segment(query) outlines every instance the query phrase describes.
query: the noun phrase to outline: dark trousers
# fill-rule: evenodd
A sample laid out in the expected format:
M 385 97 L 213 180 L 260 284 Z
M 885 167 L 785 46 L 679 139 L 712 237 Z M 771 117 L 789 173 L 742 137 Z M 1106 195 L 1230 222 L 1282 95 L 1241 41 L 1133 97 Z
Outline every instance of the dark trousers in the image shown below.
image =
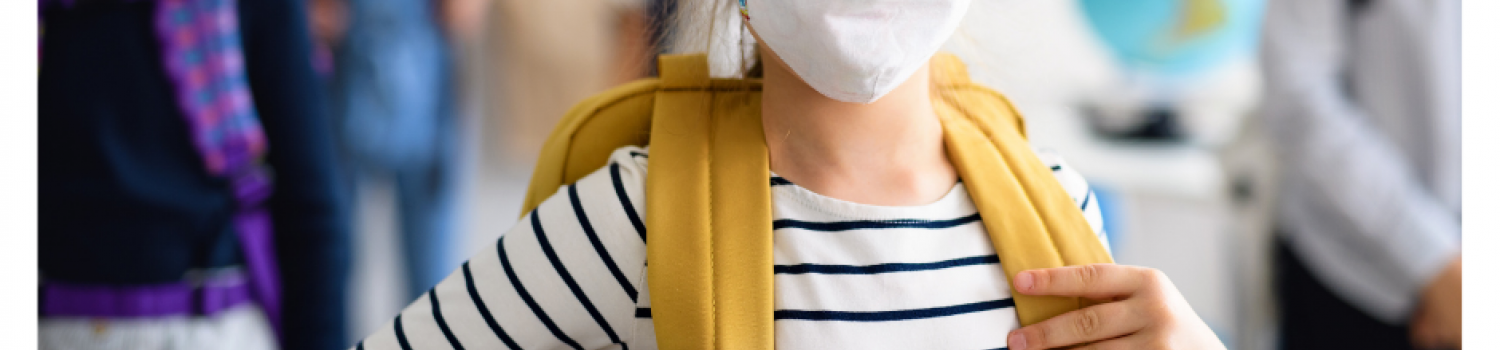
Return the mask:
M 1324 283 L 1316 278 L 1289 247 L 1284 239 L 1278 238 L 1275 250 L 1276 292 L 1280 302 L 1278 307 L 1280 318 L 1281 348 L 1285 350 L 1319 349 L 1402 350 L 1412 349 L 1407 324 L 1390 325 L 1377 320 L 1334 294 Z

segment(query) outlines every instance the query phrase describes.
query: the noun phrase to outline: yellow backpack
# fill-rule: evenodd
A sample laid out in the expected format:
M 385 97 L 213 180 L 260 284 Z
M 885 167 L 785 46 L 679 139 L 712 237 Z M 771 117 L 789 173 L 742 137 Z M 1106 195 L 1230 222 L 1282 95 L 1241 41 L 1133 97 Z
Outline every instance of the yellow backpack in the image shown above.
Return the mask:
M 557 190 L 605 166 L 611 151 L 627 145 L 652 145 L 646 186 L 647 266 L 658 346 L 662 349 L 774 349 L 772 227 L 769 163 L 760 117 L 761 83 L 755 79 L 711 79 L 706 55 L 663 55 L 659 60 L 660 78 L 636 81 L 591 97 L 571 109 L 546 141 L 530 183 L 522 213 L 529 212 Z M 956 57 L 940 53 L 931 60 L 934 102 L 944 127 L 947 150 L 982 218 L 1008 279 L 1022 270 L 1113 262 L 1073 201 L 1031 150 L 1025 137 L 1023 121 L 1003 95 L 970 81 L 966 69 Z M 1021 323 L 1028 325 L 1088 305 L 1081 298 L 1024 296 L 1011 290 Z

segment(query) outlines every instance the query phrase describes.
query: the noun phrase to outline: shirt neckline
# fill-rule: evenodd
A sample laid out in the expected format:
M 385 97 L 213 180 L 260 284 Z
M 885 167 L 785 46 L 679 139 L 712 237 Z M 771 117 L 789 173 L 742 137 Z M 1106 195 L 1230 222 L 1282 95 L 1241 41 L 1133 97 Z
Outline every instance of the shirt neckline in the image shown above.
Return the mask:
M 839 199 L 823 195 L 791 182 L 773 187 L 773 202 L 782 202 L 775 195 L 788 196 L 791 201 L 803 209 L 811 210 L 846 219 L 874 219 L 878 220 L 899 219 L 952 219 L 955 214 L 967 215 L 977 211 L 970 200 L 963 182 L 959 181 L 942 197 L 930 203 L 908 206 L 886 206 L 858 203 Z M 776 173 L 771 172 L 771 176 L 780 177 Z

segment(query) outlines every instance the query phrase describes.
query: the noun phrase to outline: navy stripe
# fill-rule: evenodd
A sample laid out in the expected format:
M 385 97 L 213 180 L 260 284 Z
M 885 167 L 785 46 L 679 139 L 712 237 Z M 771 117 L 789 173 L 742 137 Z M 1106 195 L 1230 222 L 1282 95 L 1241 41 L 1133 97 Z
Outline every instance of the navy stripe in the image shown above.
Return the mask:
M 614 188 L 618 198 L 623 208 L 632 224 L 640 236 L 644 243 L 647 239 L 645 226 L 636 211 L 623 185 L 618 163 L 613 162 L 609 165 Z
M 774 320 L 843 321 L 868 322 L 897 321 L 942 317 L 1014 307 L 1014 301 L 1008 297 L 1007 299 L 980 302 L 951 306 L 923 309 L 884 311 L 833 311 L 811 310 L 778 310 L 774 312 Z
M 438 298 L 435 293 L 435 288 L 429 290 L 428 294 L 434 319 L 441 331 L 452 347 L 456 350 L 464 350 L 464 348 L 450 329 L 442 315 Z
M 1001 348 L 988 349 L 991 350 L 1009 350 L 1008 347 L 999 347 Z
M 888 263 L 862 266 L 846 265 L 829 265 L 813 264 L 779 265 L 774 266 L 774 274 L 871 274 L 933 270 L 974 265 L 995 264 L 999 263 L 998 255 L 987 255 L 961 258 L 929 263 Z
M 413 350 L 409 343 L 403 329 L 402 315 L 398 314 L 395 318 L 394 323 L 394 332 L 397 339 L 398 343 L 403 350 Z
M 1089 188 L 1088 192 L 1087 192 L 1083 201 L 1080 209 L 1086 211 L 1087 208 L 1091 197 L 1093 196 L 1093 192 L 1091 188 Z
M 363 341 L 361 341 L 357 343 L 356 350 L 364 350 L 364 348 Z
M 870 220 L 827 222 L 811 222 L 788 219 L 781 219 L 773 221 L 773 231 L 785 228 L 797 228 L 818 231 L 839 231 L 863 229 L 917 228 L 922 229 L 938 229 L 949 228 L 973 222 L 980 219 L 980 215 L 976 213 L 965 217 L 955 219 L 941 220 L 904 219 L 890 220 Z
M 1059 165 L 1054 165 L 1050 167 L 1052 171 L 1059 171 L 1063 168 Z
M 637 300 L 637 291 L 632 284 L 618 267 L 594 230 L 583 208 L 578 194 L 576 189 L 577 183 L 569 187 L 569 196 L 577 219 L 590 241 L 598 255 L 612 275 L 622 287 L 633 302 Z
M 650 157 L 646 154 L 641 152 L 635 151 L 628 151 L 629 155 L 633 157 L 648 158 Z
M 793 185 L 793 183 L 789 181 L 784 178 L 778 176 L 774 176 L 770 178 L 770 186 L 789 185 Z
M 545 312 L 525 289 L 516 275 L 503 246 L 504 238 L 502 235 L 499 245 L 499 258 L 509 281 L 517 293 L 532 312 L 543 324 L 549 331 L 561 341 L 578 350 L 583 350 L 579 344 L 569 337 L 547 316 Z M 531 214 L 534 219 L 538 213 L 534 210 Z
M 612 343 L 623 344 L 611 327 L 565 267 L 547 238 L 539 219 L 539 211 L 533 210 L 531 218 L 531 224 L 538 242 L 543 252 L 559 276 L 589 314 L 604 331 Z
M 635 308 L 635 318 L 652 318 L 652 313 L 651 308 Z
M 520 346 L 511 338 L 503 330 L 494 318 L 478 293 L 468 262 L 465 262 L 462 267 L 467 289 L 473 303 L 485 322 L 496 336 L 504 342 L 510 350 L 521 350 Z

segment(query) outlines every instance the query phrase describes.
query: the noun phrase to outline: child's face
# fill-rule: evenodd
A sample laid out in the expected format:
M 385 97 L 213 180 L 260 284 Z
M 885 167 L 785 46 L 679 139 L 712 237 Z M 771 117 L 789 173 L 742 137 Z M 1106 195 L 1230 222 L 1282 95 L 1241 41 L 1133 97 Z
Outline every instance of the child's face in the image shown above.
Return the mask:
M 870 103 L 892 91 L 925 64 L 956 29 L 968 8 L 970 0 L 824 0 L 814 1 L 792 0 L 747 0 L 740 3 L 748 26 L 772 64 L 783 65 L 825 96 L 845 102 Z

